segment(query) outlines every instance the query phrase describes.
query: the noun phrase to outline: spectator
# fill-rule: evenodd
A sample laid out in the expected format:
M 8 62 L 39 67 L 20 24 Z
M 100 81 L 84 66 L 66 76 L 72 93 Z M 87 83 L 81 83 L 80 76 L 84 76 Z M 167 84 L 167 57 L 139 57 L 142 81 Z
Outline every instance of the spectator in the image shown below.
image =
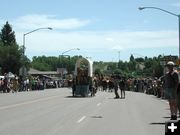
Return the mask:
M 115 99 L 118 99 L 119 97 L 118 91 L 118 87 L 119 83 L 117 77 L 114 77 L 114 89 L 115 95 Z
M 121 92 L 121 98 L 125 98 L 125 80 L 123 79 L 121 79 L 119 83 L 119 85 Z
M 164 79 L 165 83 L 164 81 L 165 85 L 164 83 L 165 87 L 164 85 L 165 89 L 165 98 L 168 99 L 169 103 L 171 116 L 171 120 L 177 120 L 177 104 L 176 100 L 177 94 L 177 90 L 179 82 L 178 75 L 176 71 L 175 71 L 173 67 L 174 67 L 174 63 L 171 61 L 169 61 L 166 66 L 167 66 L 168 70 L 168 71 L 165 75 Z
M 4 91 L 3 90 L 3 82 L 4 84 L 3 79 L 2 77 L 0 80 L 0 92 Z
M 6 72 L 4 75 L 3 84 L 3 93 L 9 92 L 8 91 L 8 80 Z

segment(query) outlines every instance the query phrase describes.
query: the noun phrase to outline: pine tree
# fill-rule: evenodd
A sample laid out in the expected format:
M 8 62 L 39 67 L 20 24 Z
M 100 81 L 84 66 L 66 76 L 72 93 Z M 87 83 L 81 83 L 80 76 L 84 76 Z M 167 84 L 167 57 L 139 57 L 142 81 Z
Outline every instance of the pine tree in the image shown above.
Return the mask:
M 21 58 L 22 56 L 22 52 L 19 46 L 16 42 L 15 36 L 15 32 L 12 29 L 11 25 L 7 22 L 6 23 L 3 27 L 0 34 L 0 60 L 1 74 L 8 73 L 6 72 L 11 72 L 17 74 L 18 74 L 20 68 L 22 64 Z
M 131 53 L 130 60 L 131 62 L 135 60 L 133 55 Z
M 3 27 L 0 34 L 0 40 L 3 44 L 4 45 L 8 46 L 7 45 L 9 46 L 10 45 L 15 45 L 16 44 L 15 33 L 16 32 L 12 31 L 12 27 L 11 26 L 8 22 L 8 20 L 5 25 Z

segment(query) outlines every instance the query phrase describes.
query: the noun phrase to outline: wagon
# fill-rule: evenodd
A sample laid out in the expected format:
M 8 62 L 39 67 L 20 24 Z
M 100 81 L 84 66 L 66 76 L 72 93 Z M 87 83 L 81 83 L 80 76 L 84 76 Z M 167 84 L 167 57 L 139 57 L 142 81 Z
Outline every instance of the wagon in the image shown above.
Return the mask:
M 92 86 L 92 82 L 93 66 L 93 62 L 89 59 L 84 58 L 80 58 L 76 61 L 75 70 L 75 71 L 73 79 L 73 96 L 79 96 L 86 97 L 90 95 L 92 90 L 91 91 Z

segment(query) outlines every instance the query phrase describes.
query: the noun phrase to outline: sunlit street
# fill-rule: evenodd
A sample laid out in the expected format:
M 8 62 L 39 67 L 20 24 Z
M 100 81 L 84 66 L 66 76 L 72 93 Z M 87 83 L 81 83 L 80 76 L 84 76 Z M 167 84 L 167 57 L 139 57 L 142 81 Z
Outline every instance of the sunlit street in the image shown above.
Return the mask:
M 154 96 L 142 93 L 130 92 L 126 92 L 126 99 L 114 99 L 114 93 L 106 92 L 98 92 L 95 97 L 88 97 L 84 98 L 80 97 L 72 97 L 71 89 L 65 88 L 61 88 L 59 89 L 51 89 L 43 91 L 26 92 L 3 94 L 0 95 L 0 131 L 1 135 L 30 135 L 34 134 L 53 135 L 58 135 L 62 134 L 67 135 L 103 135 L 118 134 L 129 135 L 133 134 L 144 135 L 150 135 L 154 134 L 160 135 L 164 135 L 164 125 L 165 121 L 169 119 L 169 111 L 167 101 L 159 99 Z

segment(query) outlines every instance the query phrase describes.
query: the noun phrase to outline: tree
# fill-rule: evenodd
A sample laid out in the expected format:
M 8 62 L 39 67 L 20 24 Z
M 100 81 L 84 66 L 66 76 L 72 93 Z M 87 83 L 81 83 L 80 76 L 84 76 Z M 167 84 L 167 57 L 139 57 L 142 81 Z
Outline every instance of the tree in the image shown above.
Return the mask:
M 11 25 L 7 22 L 6 23 L 2 29 L 0 33 L 0 65 L 2 73 L 3 74 L 9 72 L 11 72 L 17 74 L 19 73 L 19 70 L 22 65 L 23 61 L 22 60 L 23 55 L 22 50 L 18 45 L 16 42 L 15 35 L 15 33 L 12 29 Z
M 20 62 L 21 56 L 21 55 L 18 49 L 18 46 L 17 45 L 9 46 L 5 46 L 1 45 L 0 48 L 0 67 L 2 68 L 2 72 L 3 74 L 8 72 L 12 72 L 13 73 L 18 74 L 20 66 L 21 66 L 21 60 Z
M 102 73 L 100 68 L 96 68 L 94 72 L 95 75 L 101 76 L 102 74 Z
M 131 62 L 135 60 L 133 55 L 131 53 L 130 60 Z
M 138 62 L 144 62 L 144 59 L 140 57 L 141 58 L 136 58 L 135 61 Z
M 73 70 L 74 72 L 76 60 L 80 57 L 79 56 L 69 57 L 71 56 L 66 57 L 64 56 L 58 57 L 48 56 L 50 57 L 42 56 L 34 56 L 32 59 L 31 65 L 33 69 L 34 68 L 42 71 L 54 71 L 58 69 L 56 68 L 67 68 L 67 69 L 69 72 L 70 74 Z
M 129 71 L 131 71 L 132 72 L 136 70 L 136 62 L 135 61 L 131 61 L 127 64 Z
M 12 27 L 11 26 L 8 22 L 8 20 L 2 29 L 0 35 L 0 40 L 2 41 L 3 45 L 15 45 L 16 44 L 15 33 L 16 32 L 12 31 Z

